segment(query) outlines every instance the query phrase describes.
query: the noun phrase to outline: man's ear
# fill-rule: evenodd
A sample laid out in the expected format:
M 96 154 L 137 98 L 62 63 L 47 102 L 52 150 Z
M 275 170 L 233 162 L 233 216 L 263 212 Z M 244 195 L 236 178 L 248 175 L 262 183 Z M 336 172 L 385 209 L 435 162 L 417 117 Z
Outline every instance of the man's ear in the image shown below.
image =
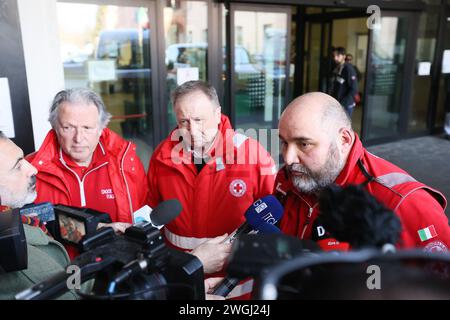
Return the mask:
M 220 106 L 216 108 L 215 113 L 216 121 L 218 125 L 220 124 L 221 120 L 221 108 Z
M 348 128 L 342 128 L 339 130 L 338 139 L 338 143 L 340 146 L 341 152 L 344 154 L 348 154 L 350 151 L 353 145 L 355 138 L 354 134 L 352 130 Z

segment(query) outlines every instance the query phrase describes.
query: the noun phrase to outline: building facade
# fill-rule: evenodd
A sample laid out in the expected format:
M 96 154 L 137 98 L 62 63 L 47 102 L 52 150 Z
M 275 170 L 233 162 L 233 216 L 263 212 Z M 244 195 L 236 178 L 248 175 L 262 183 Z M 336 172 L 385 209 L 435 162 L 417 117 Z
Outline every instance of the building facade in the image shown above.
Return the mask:
M 143 162 L 147 164 L 153 149 L 176 124 L 169 97 L 175 87 L 185 81 L 195 79 L 208 81 L 217 88 L 224 111 L 237 129 L 252 130 L 276 128 L 282 109 L 295 97 L 305 92 L 329 90 L 332 67 L 330 56 L 331 48 L 342 46 L 353 56 L 352 64 L 357 67 L 361 100 L 352 117 L 353 125 L 366 144 L 371 144 L 442 132 L 446 112 L 450 112 L 450 0 L 411 1 L 297 0 L 266 1 L 162 0 L 0 0 L 0 93 L 8 94 L 0 112 L 8 113 L 9 101 L 14 126 L 1 115 L 0 128 L 11 131 L 17 143 L 28 153 L 38 149 L 50 127 L 47 120 L 51 98 L 61 89 L 75 87 L 90 87 L 101 95 L 113 117 L 109 128 L 136 143 Z

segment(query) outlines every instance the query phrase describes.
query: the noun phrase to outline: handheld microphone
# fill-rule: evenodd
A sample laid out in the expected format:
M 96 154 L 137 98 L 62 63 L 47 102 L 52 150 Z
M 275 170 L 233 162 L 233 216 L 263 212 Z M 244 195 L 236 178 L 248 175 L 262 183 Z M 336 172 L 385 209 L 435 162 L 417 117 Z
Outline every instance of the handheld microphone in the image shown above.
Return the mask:
M 340 241 L 348 242 L 352 248 L 371 247 L 381 248 L 386 244 L 394 244 L 399 240 L 401 229 L 401 223 L 398 216 L 379 202 L 361 186 L 354 185 L 343 188 L 334 185 L 324 189 L 319 198 L 320 214 L 317 219 L 320 224 L 335 238 Z
M 284 210 L 280 202 L 273 195 L 269 195 L 255 201 L 245 212 L 246 221 L 224 241 L 231 243 L 239 237 L 246 234 L 255 233 L 279 233 L 281 232 L 275 225 L 282 216 L 284 212 Z M 226 277 L 216 288 L 213 293 L 215 295 L 226 297 L 239 282 L 239 278 Z
M 274 195 L 269 195 L 257 200 L 246 210 L 245 215 L 246 221 L 237 229 L 226 238 L 225 242 L 231 243 L 241 235 L 246 234 L 259 232 L 266 233 L 275 233 L 280 232 L 278 228 L 274 226 L 282 216 L 284 212 L 284 210 L 281 204 Z

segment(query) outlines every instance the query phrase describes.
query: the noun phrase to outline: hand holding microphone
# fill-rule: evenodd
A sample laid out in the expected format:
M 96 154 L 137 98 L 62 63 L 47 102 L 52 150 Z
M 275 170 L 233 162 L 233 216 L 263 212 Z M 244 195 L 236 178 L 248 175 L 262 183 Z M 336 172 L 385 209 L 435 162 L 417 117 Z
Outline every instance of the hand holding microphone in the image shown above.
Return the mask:
M 225 240 L 230 243 L 237 239 L 240 235 L 259 232 L 264 233 L 276 233 L 280 232 L 278 228 L 274 226 L 282 216 L 284 212 L 284 210 L 280 202 L 273 195 L 269 195 L 255 201 L 247 210 L 245 214 L 246 221 Z
M 223 269 L 225 263 L 231 251 L 231 244 L 226 242 L 227 234 L 211 239 L 205 242 L 196 248 L 190 253 L 194 255 L 202 262 L 205 274 L 209 274 L 217 272 Z
M 249 207 L 245 213 L 246 222 L 245 222 L 225 240 L 229 243 L 232 242 L 242 235 L 252 233 L 280 233 L 280 230 L 275 225 L 283 215 L 284 210 L 280 202 L 272 195 L 268 195 L 256 201 Z M 216 288 L 213 293 L 214 295 L 226 297 L 239 282 L 241 279 L 226 277 Z

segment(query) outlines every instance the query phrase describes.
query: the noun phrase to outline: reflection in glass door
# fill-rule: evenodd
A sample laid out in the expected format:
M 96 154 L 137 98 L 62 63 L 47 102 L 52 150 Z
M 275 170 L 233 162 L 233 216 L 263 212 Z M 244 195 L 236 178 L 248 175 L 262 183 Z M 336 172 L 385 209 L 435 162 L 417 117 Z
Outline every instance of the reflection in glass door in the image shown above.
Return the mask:
M 144 164 L 148 164 L 153 144 L 153 132 L 150 57 L 150 34 L 149 7 L 142 7 L 103 5 L 57 2 L 57 13 L 61 55 L 63 62 L 65 85 L 66 89 L 78 87 L 90 88 L 100 94 L 108 110 L 113 116 L 108 127 L 125 138 L 136 143 L 138 154 Z
M 207 65 L 207 55 L 208 47 L 207 43 L 208 33 L 207 20 L 208 22 L 208 3 L 205 1 L 167 1 L 164 10 L 165 59 L 166 73 L 166 95 L 168 103 L 167 111 L 168 130 L 173 130 L 176 126 L 176 121 L 170 97 L 175 88 L 187 81 L 194 80 L 198 80 L 207 81 L 208 66 Z
M 440 75 L 437 108 L 435 127 L 444 127 L 445 134 L 450 137 L 450 5 L 447 11 L 446 16 L 445 29 L 444 33 L 446 36 L 443 44 L 442 61 L 440 70 Z
M 368 71 L 368 81 L 366 88 L 367 93 L 366 98 L 365 116 L 364 126 L 366 139 L 371 139 L 386 138 L 396 136 L 400 134 L 400 115 L 402 103 L 402 94 L 404 90 L 405 80 L 405 74 L 406 46 L 410 21 L 408 15 L 394 16 L 389 16 L 383 15 L 381 19 L 381 27 L 373 29 L 370 44 Z
M 289 55 L 290 13 L 289 8 L 280 10 L 269 6 L 253 6 L 231 5 L 231 32 L 232 40 L 231 49 L 233 53 L 231 61 L 232 67 L 231 99 L 232 111 L 236 128 L 249 129 L 276 128 L 281 111 L 285 105 L 288 88 L 289 64 Z

